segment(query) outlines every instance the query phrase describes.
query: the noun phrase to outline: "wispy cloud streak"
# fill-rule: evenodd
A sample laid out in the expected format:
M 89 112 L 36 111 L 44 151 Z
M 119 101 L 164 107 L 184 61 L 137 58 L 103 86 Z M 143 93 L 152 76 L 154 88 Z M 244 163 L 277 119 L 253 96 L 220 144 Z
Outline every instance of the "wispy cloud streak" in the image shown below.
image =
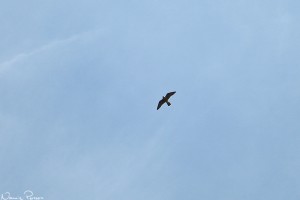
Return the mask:
M 67 38 L 54 40 L 31 51 L 27 52 L 23 52 L 16 55 L 10 59 L 7 60 L 1 63 L 0 64 L 0 74 L 3 73 L 13 66 L 19 62 L 20 62 L 38 54 L 45 51 L 50 50 L 57 47 L 70 44 L 79 40 L 88 39 L 90 39 L 96 36 L 101 31 L 98 29 L 93 30 L 87 31 L 72 35 Z

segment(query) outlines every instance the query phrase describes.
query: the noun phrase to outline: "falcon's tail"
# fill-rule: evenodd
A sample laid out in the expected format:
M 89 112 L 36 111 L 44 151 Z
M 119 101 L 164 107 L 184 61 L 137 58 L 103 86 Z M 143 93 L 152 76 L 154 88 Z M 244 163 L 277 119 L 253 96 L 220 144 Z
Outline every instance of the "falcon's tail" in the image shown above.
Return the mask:
M 166 102 L 169 107 L 171 104 L 170 102 Z

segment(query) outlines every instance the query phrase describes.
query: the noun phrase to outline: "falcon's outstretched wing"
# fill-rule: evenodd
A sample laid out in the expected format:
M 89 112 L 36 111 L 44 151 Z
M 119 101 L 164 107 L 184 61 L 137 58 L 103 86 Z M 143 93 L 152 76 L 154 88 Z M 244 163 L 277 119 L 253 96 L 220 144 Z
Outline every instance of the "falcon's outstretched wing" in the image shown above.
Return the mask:
M 174 92 L 170 92 L 166 94 L 166 98 L 168 99 L 177 92 L 175 90 Z
M 157 108 L 157 110 L 165 103 L 164 99 L 163 99 L 159 101 Z

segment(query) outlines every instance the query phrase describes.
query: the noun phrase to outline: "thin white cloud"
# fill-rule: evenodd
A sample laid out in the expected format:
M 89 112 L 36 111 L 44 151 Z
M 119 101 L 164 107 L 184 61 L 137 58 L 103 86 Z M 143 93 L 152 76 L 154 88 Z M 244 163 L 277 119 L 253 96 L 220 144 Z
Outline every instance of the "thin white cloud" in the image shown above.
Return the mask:
M 90 39 L 96 36 L 100 31 L 99 29 L 95 29 L 97 30 L 92 30 L 83 32 L 76 34 L 73 35 L 67 38 L 54 40 L 31 51 L 27 52 L 23 52 L 16 55 L 12 58 L 1 63 L 0 64 L 0 74 L 1 74 L 6 71 L 17 63 L 27 59 L 35 55 L 48 50 L 64 45 L 67 45 L 79 40 L 86 39 Z

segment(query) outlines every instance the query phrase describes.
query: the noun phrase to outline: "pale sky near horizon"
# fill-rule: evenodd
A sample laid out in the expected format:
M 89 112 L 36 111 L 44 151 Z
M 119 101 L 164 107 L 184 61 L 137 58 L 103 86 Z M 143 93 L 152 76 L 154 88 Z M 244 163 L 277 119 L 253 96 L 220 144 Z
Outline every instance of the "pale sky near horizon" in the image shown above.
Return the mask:
M 0 137 L 0 195 L 10 191 L 12 197 L 24 196 L 23 191 L 30 190 L 36 195 L 49 199 L 154 200 L 300 200 L 300 55 L 300 0 L 241 0 L 237 1 L 207 0 L 148 0 L 140 1 L 100 0 L 72 1 L 68 0 L 22 1 L 11 0 L 0 2 Z M 170 99 L 172 106 L 163 106 L 157 112 L 156 107 L 161 97 L 171 91 L 178 92 Z

